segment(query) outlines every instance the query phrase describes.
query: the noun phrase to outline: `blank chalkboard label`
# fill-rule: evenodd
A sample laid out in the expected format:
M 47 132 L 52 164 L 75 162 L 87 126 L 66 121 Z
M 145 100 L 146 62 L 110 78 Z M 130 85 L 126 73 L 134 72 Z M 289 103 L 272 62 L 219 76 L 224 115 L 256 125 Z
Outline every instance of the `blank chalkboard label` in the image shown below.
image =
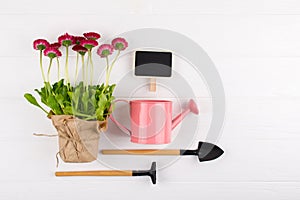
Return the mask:
M 172 53 L 170 52 L 166 52 L 146 51 L 136 51 L 135 54 L 135 75 L 138 76 L 160 77 L 171 77 L 172 73 Z

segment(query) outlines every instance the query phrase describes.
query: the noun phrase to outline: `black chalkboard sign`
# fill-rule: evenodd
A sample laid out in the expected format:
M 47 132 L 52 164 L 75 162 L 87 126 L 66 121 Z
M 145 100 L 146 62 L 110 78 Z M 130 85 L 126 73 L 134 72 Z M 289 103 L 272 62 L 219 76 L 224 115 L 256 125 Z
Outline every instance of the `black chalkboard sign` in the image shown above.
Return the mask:
M 170 52 L 166 52 L 146 51 L 136 51 L 135 54 L 135 74 L 136 76 L 155 77 L 171 77 L 172 73 L 172 53 Z

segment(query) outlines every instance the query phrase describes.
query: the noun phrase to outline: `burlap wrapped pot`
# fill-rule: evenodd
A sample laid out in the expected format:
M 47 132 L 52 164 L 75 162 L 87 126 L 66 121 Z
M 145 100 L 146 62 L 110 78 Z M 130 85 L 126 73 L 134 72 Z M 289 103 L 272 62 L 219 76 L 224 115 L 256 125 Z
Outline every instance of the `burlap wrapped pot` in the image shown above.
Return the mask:
M 85 121 L 77 118 L 71 115 L 52 115 L 51 118 L 52 122 L 56 129 L 58 133 L 59 147 L 59 154 L 61 158 L 64 162 L 71 162 L 76 163 L 89 162 L 93 161 L 97 159 L 100 133 L 107 130 L 107 120 L 103 121 Z

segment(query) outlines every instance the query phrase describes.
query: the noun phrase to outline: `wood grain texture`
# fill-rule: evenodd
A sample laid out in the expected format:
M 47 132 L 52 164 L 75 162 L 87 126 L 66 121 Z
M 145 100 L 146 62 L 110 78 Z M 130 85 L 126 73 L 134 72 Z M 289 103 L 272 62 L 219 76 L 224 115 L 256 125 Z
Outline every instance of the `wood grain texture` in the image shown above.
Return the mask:
M 150 78 L 150 87 L 149 87 L 151 92 L 156 92 L 156 78 Z
M 55 172 L 55 176 L 132 176 L 132 171 L 128 170 L 124 171 L 112 170 L 99 171 L 100 170 L 96 171 L 61 171 Z
M 129 0 L 125 1 L 121 0 L 112 0 L 109 2 L 105 2 L 106 9 L 102 9 L 100 13 L 96 5 L 83 9 L 79 6 L 74 5 L 70 6 L 69 2 L 60 2 L 61 7 L 53 9 L 39 5 L 37 0 L 30 0 L 25 4 L 19 4 L 18 0 L 13 0 L 5 3 L 0 9 L 0 13 L 4 14 L 21 15 L 31 14 L 42 15 L 49 14 L 47 15 L 62 14 L 66 15 L 69 14 L 88 15 L 107 14 L 111 14 L 110 10 L 115 10 L 116 13 L 130 14 L 134 13 L 143 14 L 159 14 L 163 13 L 168 14 L 186 14 L 217 15 L 231 14 L 240 15 L 263 14 L 267 15 L 278 14 L 300 14 L 300 9 L 297 5 L 297 0 L 257 0 L 249 1 L 229 0 L 225 2 L 221 0 L 213 0 L 208 2 L 205 0 L 189 0 L 188 4 L 179 0 L 164 0 L 166 1 L 154 0 L 150 1 L 144 0 Z M 88 0 L 91 5 L 103 4 L 96 0 Z M 63 9 L 66 7 L 73 8 L 71 9 Z
M 134 199 L 141 196 L 146 200 L 161 199 L 192 199 L 231 200 L 235 199 L 254 200 L 299 200 L 300 196 L 299 152 L 300 130 L 299 120 L 300 106 L 300 39 L 300 2 L 296 0 L 254 0 L 250 1 L 230 0 L 193 0 L 189 1 L 175 0 L 113 0 L 109 1 L 87 0 L 85 4 L 54 0 L 46 6 L 38 0 L 19 1 L 12 0 L 2 2 L 0 9 L 1 36 L 0 63 L 1 72 L 0 85 L 0 122 L 0 153 L 2 161 L 0 167 L 0 199 L 70 199 L 75 200 L 91 198 L 116 199 Z M 58 169 L 55 168 L 57 148 L 57 138 L 32 137 L 32 132 L 53 133 L 53 128 L 42 112 L 27 104 L 22 96 L 24 92 L 30 92 L 41 85 L 37 53 L 32 48 L 33 39 L 43 37 L 55 41 L 58 35 L 65 32 L 80 34 L 84 31 L 100 31 L 103 36 L 101 42 L 120 33 L 143 27 L 163 28 L 179 32 L 187 36 L 204 48 L 215 64 L 223 81 L 226 95 L 227 110 L 223 133 L 218 143 L 225 150 L 225 154 L 219 159 L 212 162 L 200 163 L 193 157 L 182 157 L 172 164 L 158 171 L 158 184 L 153 188 L 144 178 L 116 177 L 86 177 L 58 178 L 54 176 L 54 171 L 78 171 L 106 170 L 111 167 L 101 161 L 82 164 L 69 164 L 61 162 Z M 130 143 L 128 137 L 111 125 L 112 132 L 102 133 L 100 141 L 103 148 L 111 148 L 111 143 L 107 138 L 118 139 L 115 144 L 120 148 L 142 148 Z M 205 139 L 204 135 L 209 126 L 209 95 L 201 89 L 200 102 L 200 117 L 202 127 L 194 140 Z M 147 156 L 147 160 L 142 160 L 134 156 L 124 156 L 119 159 L 118 167 L 126 169 L 149 168 L 149 163 L 160 156 Z M 130 62 L 120 60 L 115 67 L 120 74 L 116 73 L 112 80 L 116 81 L 122 76 L 121 72 L 125 64 Z M 101 71 L 102 61 L 95 58 L 95 67 Z M 191 80 L 203 87 L 202 83 L 194 76 L 189 76 Z M 196 142 L 190 145 L 195 148 Z M 110 158 L 112 162 L 117 158 Z
M 76 14 L 66 16 L 56 15 L 49 17 L 49 15 L 31 15 L 1 15 L 0 20 L 2 27 L 0 34 L 1 38 L 9 35 L 15 38 L 19 38 L 19 32 L 22 32 L 22 42 L 18 41 L 12 41 L 18 44 L 18 48 L 14 48 L 10 41 L 3 40 L 3 45 L 7 47 L 6 49 L 0 49 L 0 56 L 19 57 L 29 56 L 33 61 L 38 61 L 38 53 L 34 51 L 31 47 L 33 40 L 40 37 L 46 38 L 53 42 L 57 40 L 57 36 L 63 33 L 64 30 L 73 34 L 82 34 L 84 28 L 99 31 L 103 36 L 103 42 L 118 34 L 141 27 L 146 23 L 151 27 L 167 29 L 179 32 L 189 37 L 203 47 L 210 57 L 245 57 L 249 58 L 256 57 L 288 57 L 292 58 L 299 57 L 300 54 L 298 50 L 299 46 L 297 30 L 300 28 L 300 15 L 223 15 L 200 15 L 194 14 L 180 15 L 172 14 L 142 15 L 138 14 L 102 15 L 101 14 L 81 16 Z M 97 24 L 100 17 L 109 17 L 110 21 L 103 21 L 100 28 Z M 110 24 L 117 24 L 122 19 L 127 19 L 120 24 L 117 30 Z M 82 28 L 78 28 L 78 23 L 85 23 Z M 67 31 L 64 27 L 63 24 L 68 24 Z M 194 23 L 185 23 L 191 19 Z M 10 19 L 9 23 L 5 22 L 8 17 Z M 56 21 L 60 21 L 59 25 Z
M 136 155 L 180 155 L 180 150 L 176 150 L 166 149 L 162 150 L 154 149 L 135 149 L 117 150 L 112 150 L 104 149 L 100 151 L 102 154 L 111 155 L 131 155 L 129 154 Z

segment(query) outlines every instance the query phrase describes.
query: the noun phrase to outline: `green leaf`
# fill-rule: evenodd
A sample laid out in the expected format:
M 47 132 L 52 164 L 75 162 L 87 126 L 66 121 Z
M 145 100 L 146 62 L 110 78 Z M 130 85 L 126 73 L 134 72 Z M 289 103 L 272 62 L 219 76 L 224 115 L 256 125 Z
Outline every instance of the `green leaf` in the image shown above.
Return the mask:
M 52 92 L 52 88 L 49 82 L 45 82 L 45 86 L 46 90 L 45 93 L 47 90 L 50 95 Z
M 41 102 L 46 105 L 47 105 L 47 99 L 46 101 L 47 97 L 47 93 L 45 89 L 46 88 L 42 88 L 40 92 L 38 89 L 35 89 L 35 90 L 39 95 L 41 99 Z
M 105 94 L 101 94 L 100 96 L 99 94 L 99 99 L 98 104 L 97 102 L 98 108 L 96 110 L 96 115 L 98 120 L 104 120 L 104 116 L 107 100 L 106 96 Z
M 68 106 L 64 108 L 63 109 L 64 114 L 69 115 L 73 115 L 74 113 L 73 112 L 73 108 L 70 106 Z
M 49 95 L 47 99 L 47 104 L 52 110 L 54 114 L 59 115 L 63 114 L 62 109 L 61 110 L 60 106 L 53 95 Z
M 61 91 L 63 86 L 64 88 L 64 82 L 63 84 L 64 80 L 65 79 L 61 79 L 61 80 L 53 84 L 53 90 L 57 95 L 60 91 L 60 89 Z
M 83 82 L 81 82 L 77 85 L 73 87 L 69 84 L 64 84 L 64 80 L 63 79 L 51 85 L 49 82 L 45 82 L 45 86 L 40 89 L 34 89 L 40 97 L 42 103 L 49 107 L 54 114 L 59 115 L 59 114 L 74 115 L 82 119 L 87 120 L 104 120 L 110 113 L 110 106 L 115 97 L 112 94 L 116 85 L 115 84 L 106 86 L 104 84 L 98 85 L 94 85 L 84 86 Z M 37 102 L 35 98 L 31 94 L 26 94 L 25 97 L 30 103 L 42 109 L 46 112 Z
M 35 98 L 35 96 L 34 98 L 31 94 L 27 93 L 25 94 L 24 95 L 25 99 L 32 104 L 38 107 L 44 111 L 44 112 L 48 114 L 48 113 L 45 109 L 41 107 Z
M 64 101 L 65 100 L 63 95 L 59 94 L 57 94 L 56 93 L 55 98 L 57 102 L 63 110 L 64 106 L 65 108 Z
M 95 110 L 97 106 L 97 102 L 95 94 L 96 94 L 96 92 L 94 89 L 90 91 L 89 106 L 90 113 L 95 113 Z
M 89 95 L 89 91 L 87 91 L 85 90 L 82 95 L 82 100 L 83 108 L 83 112 L 86 113 L 88 112 L 88 105 Z
M 79 87 L 77 87 L 72 94 L 72 104 L 77 112 L 78 109 L 79 107 L 79 100 L 81 92 L 81 88 Z
M 104 110 L 103 109 L 99 107 L 99 108 L 96 109 L 96 112 L 97 120 L 101 120 L 100 121 L 104 120 L 104 116 L 103 118 L 104 114 Z

